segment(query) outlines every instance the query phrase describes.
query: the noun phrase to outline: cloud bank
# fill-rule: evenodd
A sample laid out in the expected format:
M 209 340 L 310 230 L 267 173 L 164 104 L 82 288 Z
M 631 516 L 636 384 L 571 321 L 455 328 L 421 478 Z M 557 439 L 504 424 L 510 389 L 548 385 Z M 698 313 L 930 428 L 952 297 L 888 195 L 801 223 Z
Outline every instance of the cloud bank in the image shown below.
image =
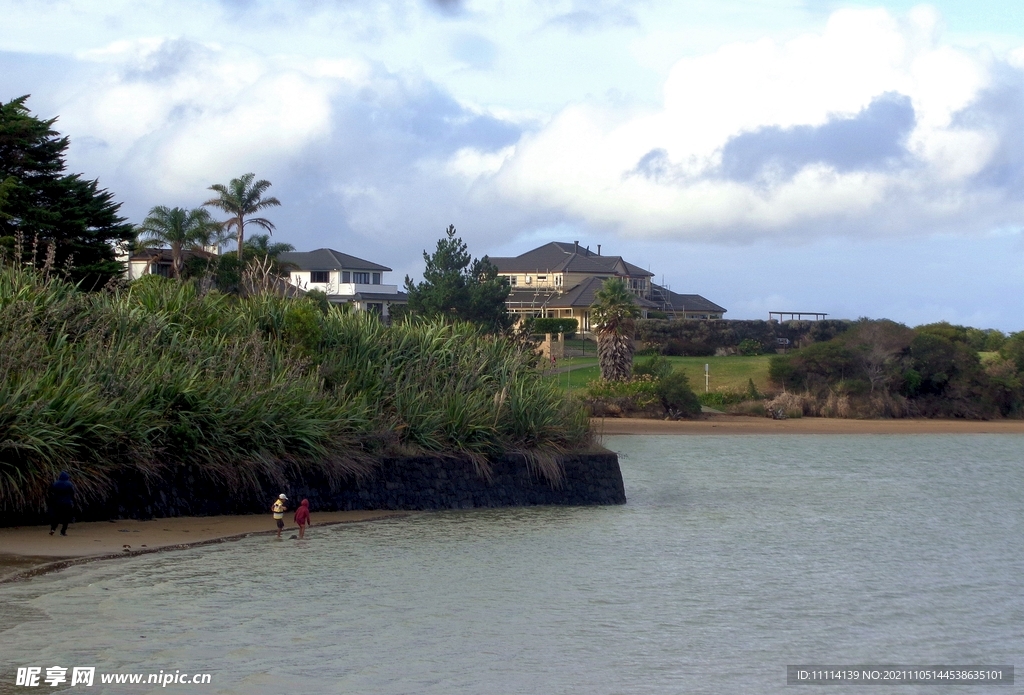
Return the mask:
M 641 113 L 598 102 L 569 105 L 541 130 L 525 134 L 492 182 L 501 194 L 529 206 L 543 206 L 597 228 L 639 237 L 732 241 L 772 238 L 800 239 L 827 236 L 919 235 L 936 232 L 980 233 L 1021 219 L 1021 99 L 1024 83 L 1019 56 L 995 57 L 980 51 L 953 48 L 940 42 L 935 13 L 920 8 L 901 20 L 882 10 L 842 10 L 831 15 L 823 31 L 779 43 L 768 39 L 725 46 L 710 54 L 677 62 L 664 84 L 662 108 Z
M 760 23 L 793 3 L 766 3 L 746 26 L 732 31 L 737 5 L 725 0 L 696 8 L 695 13 L 722 12 L 707 34 L 733 37 L 707 40 L 679 3 L 554 0 L 514 7 L 486 0 L 316 0 L 301 7 L 278 0 L 184 0 L 180 3 L 76 0 L 47 3 L 45 14 L 32 4 L 0 0 L 8 31 L 0 31 L 0 99 L 31 93 L 30 107 L 71 137 L 70 166 L 112 190 L 134 222 L 157 204 L 194 206 L 208 197 L 207 186 L 249 171 L 274 182 L 276 237 L 303 249 L 328 246 L 389 264 L 400 275 L 421 272 L 421 254 L 453 222 L 476 254 L 508 255 L 555 238 L 600 244 L 664 275 L 673 288 L 757 312 L 777 300 L 759 296 L 786 262 L 830 268 L 836 252 L 864 279 L 887 253 L 897 255 L 871 283 L 895 276 L 904 257 L 916 257 L 929 276 L 956 277 L 958 289 L 975 282 L 950 264 L 972 252 L 973 269 L 999 254 L 1004 277 L 1024 277 L 1012 264 L 1014 242 L 992 234 L 1017 234 L 1024 211 L 1024 51 L 959 46 L 942 33 L 936 12 L 920 8 L 901 16 L 880 8 L 802 15 L 797 31 L 762 28 Z M 982 305 L 1004 325 L 1018 325 L 1018 309 L 1009 303 L 1017 285 L 963 292 L 926 311 L 872 299 L 873 312 L 856 280 L 841 286 L 829 270 L 789 304 L 877 315 L 891 305 L 908 316 L 971 316 Z M 737 288 L 733 268 L 741 268 L 753 287 Z M 930 285 L 915 306 L 942 292 Z M 753 277 L 756 264 L 773 266 L 758 280 Z M 694 250 L 721 263 L 693 262 Z M 937 247 L 960 249 L 944 257 Z

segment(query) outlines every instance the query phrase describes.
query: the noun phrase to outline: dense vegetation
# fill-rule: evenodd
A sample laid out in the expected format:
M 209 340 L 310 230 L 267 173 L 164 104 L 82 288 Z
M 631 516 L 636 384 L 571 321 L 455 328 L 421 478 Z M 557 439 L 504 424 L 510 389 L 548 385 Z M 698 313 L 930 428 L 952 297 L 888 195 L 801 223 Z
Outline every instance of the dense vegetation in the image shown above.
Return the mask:
M 911 328 L 888 320 L 860 320 L 831 340 L 815 343 L 789 354 L 772 357 L 769 371 L 771 379 L 801 401 L 799 406 L 806 414 L 840 416 L 901 417 L 909 416 L 983 418 L 1021 415 L 1024 410 L 1024 332 L 1006 338 L 1002 333 L 940 323 Z M 979 355 L 983 350 L 990 353 L 984 362 Z
M 71 470 L 81 491 L 91 499 L 105 499 L 112 478 L 127 468 L 155 482 L 174 469 L 188 465 L 195 475 L 229 487 L 254 486 L 258 480 L 286 480 L 308 469 L 334 478 L 366 472 L 381 455 L 418 452 L 470 456 L 486 476 L 488 458 L 509 451 L 523 451 L 551 480 L 558 477 L 556 454 L 585 445 L 589 433 L 586 415 L 539 375 L 533 351 L 463 323 L 409 322 L 387 328 L 371 315 L 349 314 L 311 299 L 293 300 L 262 293 L 243 298 L 199 290 L 196 284 L 149 276 L 126 287 L 88 294 L 53 276 L 9 265 L 0 267 L 0 511 L 39 508 L 47 486 L 61 469 Z
M 646 351 L 650 353 L 674 356 L 711 356 L 720 351 L 750 356 L 765 353 L 772 354 L 780 344 L 787 346 L 799 347 L 832 339 L 847 329 L 851 322 L 840 320 L 770 322 L 762 320 L 724 320 L 716 321 L 694 320 L 648 320 L 637 321 L 637 338 L 647 346 Z

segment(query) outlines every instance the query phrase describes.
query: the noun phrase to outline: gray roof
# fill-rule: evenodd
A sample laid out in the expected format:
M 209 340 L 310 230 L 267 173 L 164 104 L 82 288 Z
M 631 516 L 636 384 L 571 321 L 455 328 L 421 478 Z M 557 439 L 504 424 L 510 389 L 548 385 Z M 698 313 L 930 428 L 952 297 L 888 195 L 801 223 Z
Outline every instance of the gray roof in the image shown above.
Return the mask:
M 494 264 L 500 272 L 528 272 L 533 273 L 556 272 L 605 273 L 638 277 L 652 277 L 653 273 L 626 262 L 619 256 L 607 256 L 599 255 L 585 248 L 567 242 L 551 242 L 515 257 L 489 257 L 490 262 Z
M 365 292 L 359 292 L 354 295 L 354 298 L 360 301 L 383 301 L 403 303 L 408 303 L 408 296 L 406 292 L 387 293 Z
M 539 292 L 522 288 L 514 288 L 507 299 L 508 303 L 516 303 L 520 305 L 533 305 L 538 308 L 582 308 L 589 307 L 595 302 L 595 295 L 602 287 L 604 280 L 595 277 L 586 279 L 565 292 L 560 294 Z M 634 300 L 640 308 L 657 309 L 659 305 L 642 298 L 634 296 Z
M 299 270 L 308 271 L 355 270 L 391 271 L 391 268 L 330 249 L 323 248 L 312 251 L 306 252 L 283 252 L 276 258 L 280 264 L 290 264 Z
M 665 288 L 656 284 L 652 283 L 652 290 L 661 293 L 671 305 L 674 311 L 684 312 L 687 311 L 694 312 L 725 313 L 726 309 L 697 294 L 679 294 Z

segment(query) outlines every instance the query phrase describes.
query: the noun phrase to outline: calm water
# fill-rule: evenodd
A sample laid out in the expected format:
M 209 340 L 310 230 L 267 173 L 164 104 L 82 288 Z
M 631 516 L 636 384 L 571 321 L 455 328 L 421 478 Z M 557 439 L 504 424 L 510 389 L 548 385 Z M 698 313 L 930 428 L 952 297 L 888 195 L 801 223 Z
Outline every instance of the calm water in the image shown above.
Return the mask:
M 609 437 L 605 444 L 620 453 L 629 505 L 610 508 L 543 508 L 423 514 L 397 520 L 319 529 L 304 543 L 259 537 L 211 547 L 84 566 L 0 588 L 0 692 L 12 691 L 14 665 L 96 665 L 99 671 L 149 672 L 181 670 L 213 673 L 213 686 L 94 687 L 87 692 L 334 693 L 770 693 L 823 692 L 820 686 L 785 686 L 786 663 L 975 663 L 1024 665 L 1024 522 L 1024 439 L 1013 435 L 931 436 Z M 1019 692 L 1018 687 L 899 687 L 898 692 Z

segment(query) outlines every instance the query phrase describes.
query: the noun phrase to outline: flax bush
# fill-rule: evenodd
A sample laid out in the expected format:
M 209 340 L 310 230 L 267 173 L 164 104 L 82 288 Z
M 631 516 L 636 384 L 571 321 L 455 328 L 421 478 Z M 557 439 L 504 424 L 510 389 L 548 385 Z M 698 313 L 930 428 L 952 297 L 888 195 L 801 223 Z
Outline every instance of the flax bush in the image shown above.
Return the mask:
M 489 474 L 488 460 L 507 452 L 520 452 L 554 483 L 560 478 L 558 455 L 587 445 L 589 434 L 585 410 L 565 399 L 556 386 L 541 379 L 532 353 L 506 340 L 484 335 L 468 325 L 413 322 L 387 327 L 372 316 L 323 307 L 316 302 L 263 295 L 244 298 L 200 292 L 195 285 L 149 277 L 125 287 L 87 294 L 56 278 L 8 265 L 0 267 L 0 512 L 40 508 L 47 486 L 60 470 L 70 470 L 84 497 L 100 501 L 109 495 L 113 478 L 128 469 L 154 482 L 182 467 L 228 488 L 255 489 L 261 480 L 284 480 L 308 470 L 335 480 L 369 472 L 381 457 L 405 452 L 470 457 L 482 475 Z

